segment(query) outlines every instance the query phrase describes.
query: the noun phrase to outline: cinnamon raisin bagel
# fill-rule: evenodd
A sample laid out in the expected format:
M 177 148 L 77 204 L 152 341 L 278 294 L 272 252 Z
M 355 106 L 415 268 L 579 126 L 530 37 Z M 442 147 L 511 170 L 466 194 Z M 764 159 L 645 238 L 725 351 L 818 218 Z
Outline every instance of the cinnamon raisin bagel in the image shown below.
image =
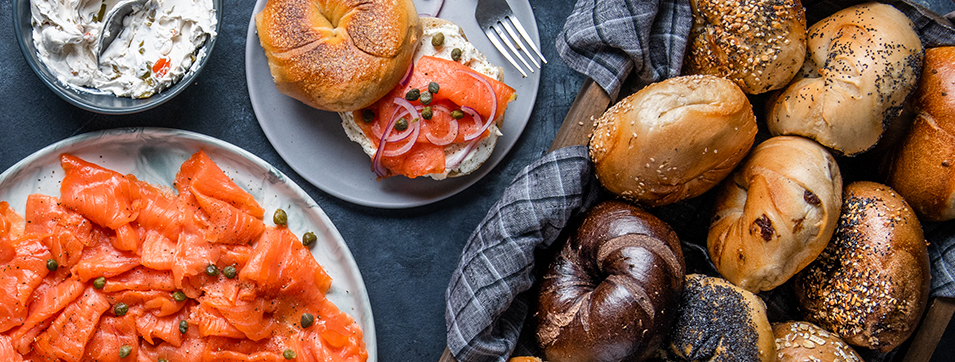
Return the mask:
M 369 105 L 385 95 L 398 84 L 409 68 L 422 32 L 422 26 L 412 0 L 269 0 L 262 11 L 254 16 L 261 45 L 265 51 L 273 79 L 279 91 L 318 109 L 342 112 L 352 111 Z
M 685 265 L 679 240 L 675 232 L 665 223 L 647 212 L 624 202 L 610 201 L 598 205 L 589 212 L 576 232 L 570 237 L 543 279 L 540 291 L 537 336 L 548 361 L 637 361 L 645 359 L 661 346 L 672 322 L 684 281 Z

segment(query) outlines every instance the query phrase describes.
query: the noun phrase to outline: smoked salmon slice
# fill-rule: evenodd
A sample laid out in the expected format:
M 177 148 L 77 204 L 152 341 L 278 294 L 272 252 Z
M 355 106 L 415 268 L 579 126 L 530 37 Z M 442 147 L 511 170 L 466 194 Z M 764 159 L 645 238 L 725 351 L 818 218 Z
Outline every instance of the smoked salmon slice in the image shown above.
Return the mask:
M 189 196 L 189 187 L 193 187 L 206 195 L 213 195 L 222 200 L 230 203 L 234 206 L 257 218 L 263 218 L 264 210 L 255 200 L 253 196 L 233 182 L 203 151 L 199 151 L 188 160 L 183 163 L 176 177 L 175 186 L 180 192 L 180 196 Z
M 43 242 L 53 255 L 54 259 L 62 266 L 69 267 L 73 266 L 80 259 L 83 248 L 91 243 L 91 235 L 93 224 L 83 216 L 61 205 L 58 199 L 50 196 L 38 194 L 28 195 L 24 218 L 26 219 L 25 233 L 42 238 Z
M 78 362 L 83 355 L 86 344 L 95 332 L 95 328 L 99 323 L 100 316 L 111 307 L 104 295 L 91 287 L 87 287 L 82 296 L 66 307 L 61 314 L 57 316 L 48 329 L 36 337 L 35 345 L 38 353 L 45 358 L 52 360 L 58 359 L 69 362 Z
M 0 202 L 0 361 L 64 362 L 153 362 L 163 359 L 171 362 L 262 361 L 285 362 L 284 350 L 295 350 L 301 362 L 366 361 L 367 354 L 359 325 L 325 297 L 333 281 L 296 235 L 283 226 L 268 226 L 262 221 L 264 211 L 250 194 L 237 185 L 201 151 L 183 164 L 174 184 L 179 193 L 99 166 L 67 154 L 59 159 L 66 172 L 59 197 L 37 194 L 29 195 L 21 218 L 7 202 Z M 305 329 L 300 325 L 303 312 L 315 315 L 315 324 Z
M 445 147 L 457 144 L 467 145 L 466 136 L 476 133 L 490 117 L 495 122 L 500 122 L 509 102 L 516 100 L 516 91 L 505 83 L 476 72 L 467 66 L 458 62 L 424 55 L 415 63 L 412 76 L 406 85 L 396 87 L 387 95 L 365 109 L 356 110 L 352 113 L 356 124 L 377 148 L 383 132 L 401 106 L 394 102 L 396 98 L 405 99 L 406 94 L 413 89 L 423 92 L 427 91 L 431 82 L 438 83 L 440 90 L 432 95 L 432 101 L 426 105 L 432 107 L 433 115 L 431 119 L 419 119 L 421 131 L 408 152 L 395 156 L 382 156 L 381 162 L 391 175 L 402 175 L 412 178 L 428 174 L 445 172 Z M 469 114 L 465 113 L 462 118 L 455 121 L 459 130 L 456 137 L 448 144 L 436 145 L 429 140 L 429 135 L 443 138 L 450 132 L 451 112 L 463 107 L 472 108 L 480 117 L 482 122 L 478 122 Z M 395 150 L 402 147 L 405 141 L 386 144 L 385 150 Z M 370 122 L 362 121 L 366 110 L 371 111 L 374 116 Z M 410 102 L 414 107 L 425 107 L 419 99 Z M 483 139 L 490 134 L 487 129 L 476 139 Z M 414 117 L 408 117 L 409 124 Z
M 134 183 L 135 179 L 131 180 L 119 173 L 96 165 L 71 155 L 65 154 L 61 156 L 61 165 L 65 172 L 60 191 L 60 199 L 64 206 L 78 212 L 98 225 L 112 229 L 116 229 L 123 225 L 135 220 L 138 215 L 138 190 Z

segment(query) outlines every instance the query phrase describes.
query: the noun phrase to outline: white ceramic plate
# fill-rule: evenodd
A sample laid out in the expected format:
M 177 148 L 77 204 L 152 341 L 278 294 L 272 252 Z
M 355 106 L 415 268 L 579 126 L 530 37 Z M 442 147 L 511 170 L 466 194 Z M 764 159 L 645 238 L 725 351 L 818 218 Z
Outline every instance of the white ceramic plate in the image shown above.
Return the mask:
M 371 162 L 358 145 L 348 139 L 342 128 L 339 116 L 335 113 L 317 110 L 278 92 L 270 75 L 267 60 L 256 33 L 254 16 L 264 8 L 266 0 L 258 0 L 250 20 L 246 45 L 246 75 L 252 106 L 259 123 L 270 142 L 285 161 L 305 179 L 329 194 L 353 203 L 380 208 L 403 208 L 419 206 L 438 201 L 453 195 L 476 183 L 496 166 L 517 142 L 528 121 L 534 105 L 540 80 L 539 70 L 525 78 L 496 50 L 478 26 L 474 17 L 477 0 L 446 0 L 439 16 L 454 22 L 463 28 L 470 41 L 488 57 L 491 62 L 505 69 L 505 83 L 516 89 L 519 98 L 510 104 L 505 114 L 503 133 L 489 159 L 476 171 L 466 176 L 438 181 L 427 178 L 392 177 L 378 182 L 371 168 Z M 511 0 L 510 4 L 513 11 L 535 41 L 539 43 L 538 28 L 531 8 L 527 0 Z M 417 0 L 419 11 L 430 11 L 435 0 Z
M 7 201 L 18 213 L 23 214 L 28 194 L 35 193 L 59 196 L 59 188 L 64 174 L 59 162 L 61 153 L 70 153 L 88 161 L 124 174 L 133 174 L 140 180 L 171 187 L 181 164 L 197 151 L 202 150 L 237 184 L 252 194 L 269 216 L 277 207 L 288 211 L 289 227 L 297 236 L 312 230 L 318 238 L 311 252 L 334 280 L 327 295 L 341 310 L 352 315 L 362 329 L 371 362 L 377 361 L 376 333 L 370 303 L 364 283 L 353 257 L 338 231 L 324 212 L 301 188 L 279 171 L 256 156 L 224 141 L 188 131 L 148 128 L 110 130 L 75 136 L 42 149 L 17 163 L 0 175 L 0 200 Z

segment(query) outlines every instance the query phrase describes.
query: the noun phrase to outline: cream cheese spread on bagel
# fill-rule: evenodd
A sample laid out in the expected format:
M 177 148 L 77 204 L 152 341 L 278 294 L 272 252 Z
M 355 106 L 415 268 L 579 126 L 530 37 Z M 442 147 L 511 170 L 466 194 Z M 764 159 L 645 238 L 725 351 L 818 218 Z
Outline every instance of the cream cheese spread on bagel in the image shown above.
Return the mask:
M 469 174 L 480 167 L 490 156 L 498 139 L 502 134 L 500 130 L 503 113 L 508 101 L 513 100 L 516 96 L 512 89 L 504 85 L 513 94 L 505 102 L 497 102 L 495 115 L 493 120 L 482 119 L 489 123 L 484 136 L 463 142 L 454 142 L 443 145 L 444 169 L 419 175 L 376 166 L 380 161 L 375 157 L 380 145 L 380 135 L 377 140 L 370 138 L 359 122 L 363 122 L 361 110 L 353 112 L 340 112 L 343 128 L 350 139 L 360 144 L 364 152 L 372 158 L 373 167 L 380 178 L 401 175 L 410 177 L 425 176 L 438 180 Z M 479 73 L 499 82 L 503 80 L 503 69 L 489 62 L 483 54 L 467 41 L 462 29 L 457 25 L 446 20 L 435 18 L 421 18 L 424 28 L 421 43 L 414 57 L 415 64 L 435 58 L 451 61 L 464 65 L 475 73 Z M 483 94 L 489 91 L 480 86 L 466 90 L 475 94 Z M 461 127 L 475 123 L 468 118 L 462 118 L 460 123 Z M 461 70 L 455 70 L 456 77 L 469 79 Z M 439 94 L 447 88 L 453 86 L 449 84 L 439 84 Z M 443 37 L 443 42 L 436 46 L 432 41 L 436 37 Z M 434 105 L 436 115 L 439 111 L 440 105 Z M 390 115 L 378 115 L 385 118 Z M 422 103 L 418 108 L 424 108 Z M 389 134 L 399 133 L 395 131 Z

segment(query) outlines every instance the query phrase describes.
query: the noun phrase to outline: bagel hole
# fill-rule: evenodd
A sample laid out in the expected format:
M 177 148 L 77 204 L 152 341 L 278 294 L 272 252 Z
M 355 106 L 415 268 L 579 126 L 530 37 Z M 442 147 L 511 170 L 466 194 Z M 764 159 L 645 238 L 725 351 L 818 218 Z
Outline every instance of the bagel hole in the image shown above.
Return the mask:
M 316 8 L 319 10 L 314 23 L 319 27 L 334 29 L 337 29 L 341 23 L 343 18 L 347 15 L 349 9 L 338 6 L 333 6 L 329 5 L 323 6 L 320 4 L 315 4 Z

